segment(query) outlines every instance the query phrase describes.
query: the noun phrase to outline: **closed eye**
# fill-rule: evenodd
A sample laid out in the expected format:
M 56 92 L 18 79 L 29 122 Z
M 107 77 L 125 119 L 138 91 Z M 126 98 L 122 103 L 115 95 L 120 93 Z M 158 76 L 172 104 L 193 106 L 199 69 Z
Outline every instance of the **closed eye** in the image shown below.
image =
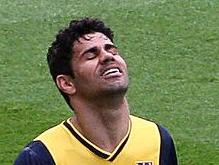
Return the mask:
M 117 47 L 115 45 L 107 44 L 105 46 L 105 50 L 108 52 L 113 54 L 114 55 L 118 55 L 119 54 L 118 51 Z
M 98 51 L 96 47 L 92 47 L 94 48 L 91 48 L 85 51 L 83 54 L 84 57 L 89 60 L 95 58 L 97 55 Z

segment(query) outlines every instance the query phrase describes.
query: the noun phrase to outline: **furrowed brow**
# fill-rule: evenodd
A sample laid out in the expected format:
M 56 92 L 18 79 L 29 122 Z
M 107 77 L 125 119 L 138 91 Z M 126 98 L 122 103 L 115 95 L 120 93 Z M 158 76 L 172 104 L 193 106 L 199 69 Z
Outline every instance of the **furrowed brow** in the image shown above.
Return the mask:
M 107 50 L 111 48 L 116 48 L 117 50 L 117 46 L 116 46 L 112 44 L 106 44 L 105 47 L 106 51 Z

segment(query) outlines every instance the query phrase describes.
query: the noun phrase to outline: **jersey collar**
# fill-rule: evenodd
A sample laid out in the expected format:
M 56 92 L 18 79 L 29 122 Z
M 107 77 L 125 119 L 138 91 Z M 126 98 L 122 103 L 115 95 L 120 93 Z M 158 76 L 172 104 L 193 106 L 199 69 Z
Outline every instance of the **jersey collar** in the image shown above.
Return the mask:
M 125 136 L 118 145 L 112 153 L 105 151 L 94 144 L 84 137 L 73 125 L 70 121 L 70 119 L 69 119 L 63 123 L 64 125 L 78 141 L 82 144 L 92 152 L 98 156 L 109 161 L 113 161 L 118 155 L 122 150 L 127 142 L 130 134 L 131 128 L 131 122 L 129 119 L 129 125 L 127 134 Z

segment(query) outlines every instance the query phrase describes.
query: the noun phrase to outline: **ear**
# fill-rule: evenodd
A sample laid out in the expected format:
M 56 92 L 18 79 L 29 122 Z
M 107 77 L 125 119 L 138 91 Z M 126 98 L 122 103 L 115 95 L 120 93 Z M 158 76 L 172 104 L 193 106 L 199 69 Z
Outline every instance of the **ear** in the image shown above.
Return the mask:
M 71 95 L 75 94 L 76 90 L 75 86 L 71 77 L 67 75 L 58 75 L 56 78 L 56 83 L 59 89 L 63 92 L 69 95 Z

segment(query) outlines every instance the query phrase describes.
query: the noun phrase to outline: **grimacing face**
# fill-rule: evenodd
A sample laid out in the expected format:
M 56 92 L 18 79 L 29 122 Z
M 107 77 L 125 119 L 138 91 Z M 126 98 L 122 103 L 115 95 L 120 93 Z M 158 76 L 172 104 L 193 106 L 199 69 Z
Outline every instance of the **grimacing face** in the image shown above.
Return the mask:
M 124 59 L 120 56 L 116 46 L 112 43 L 110 39 L 103 34 L 98 32 L 87 34 L 77 40 L 74 43 L 73 50 L 74 54 L 72 60 L 72 65 L 74 73 L 74 83 L 76 90 L 76 94 L 85 97 L 95 98 L 95 96 L 101 96 L 104 94 L 110 94 L 118 92 L 123 92 L 125 93 L 128 87 L 128 78 L 127 67 Z

